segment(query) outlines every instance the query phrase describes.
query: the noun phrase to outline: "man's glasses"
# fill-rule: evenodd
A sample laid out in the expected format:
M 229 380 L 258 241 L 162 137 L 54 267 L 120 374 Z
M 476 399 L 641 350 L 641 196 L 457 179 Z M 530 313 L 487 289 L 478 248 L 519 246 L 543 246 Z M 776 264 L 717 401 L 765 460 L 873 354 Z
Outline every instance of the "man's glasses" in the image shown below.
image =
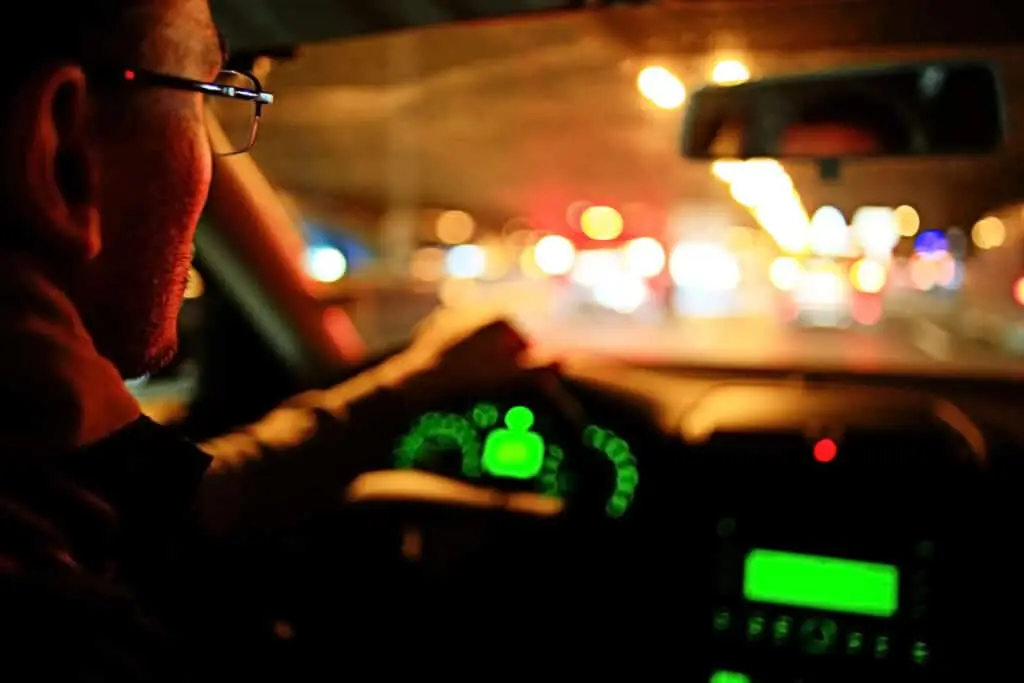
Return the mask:
M 206 82 L 142 70 L 124 70 L 122 77 L 125 82 L 143 86 L 167 88 L 201 93 L 205 95 L 206 105 L 215 116 L 225 135 L 211 135 L 211 143 L 214 153 L 219 156 L 229 156 L 248 152 L 254 146 L 264 105 L 272 104 L 274 99 L 272 94 L 264 92 L 259 80 L 251 74 L 229 70 L 221 71 L 215 82 Z

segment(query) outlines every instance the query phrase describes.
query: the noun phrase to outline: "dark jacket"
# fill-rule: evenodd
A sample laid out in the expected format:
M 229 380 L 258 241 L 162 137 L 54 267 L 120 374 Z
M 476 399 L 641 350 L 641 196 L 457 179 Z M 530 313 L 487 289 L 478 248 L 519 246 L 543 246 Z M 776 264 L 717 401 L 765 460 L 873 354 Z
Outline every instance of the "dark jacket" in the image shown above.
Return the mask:
M 177 618 L 163 611 L 178 588 L 197 597 L 195 581 L 183 571 L 179 581 L 162 581 L 161 595 L 147 596 L 162 573 L 176 571 L 177 554 L 193 543 L 190 517 L 194 496 L 211 459 L 196 447 L 144 417 L 112 436 L 89 448 L 45 464 L 38 459 L 7 458 L 0 467 L 0 600 L 4 615 L 0 631 L 4 644 L 3 680 L 11 681 L 178 681 L 190 679 L 170 622 Z
M 248 668 L 260 674 L 259 638 L 274 639 L 272 624 L 255 623 L 256 609 L 276 577 L 265 575 L 261 560 L 248 561 L 252 547 L 271 554 L 266 544 L 276 533 L 336 508 L 347 483 L 377 464 L 371 458 L 387 452 L 374 425 L 384 416 L 401 423 L 402 401 L 380 386 L 350 395 L 343 387 L 299 396 L 258 422 L 200 447 L 144 416 L 102 441 L 59 458 L 8 458 L 0 463 L 0 611 L 10 616 L 0 627 L 12 674 L 0 673 L 5 683 L 36 681 L 193 681 L 237 678 Z

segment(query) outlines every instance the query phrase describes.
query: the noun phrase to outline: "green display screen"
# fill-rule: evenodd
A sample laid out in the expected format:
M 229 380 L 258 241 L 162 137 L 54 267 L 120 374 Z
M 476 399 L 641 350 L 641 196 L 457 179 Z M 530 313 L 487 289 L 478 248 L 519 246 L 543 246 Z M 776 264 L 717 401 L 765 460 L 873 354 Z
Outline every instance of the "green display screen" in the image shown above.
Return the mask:
M 710 683 L 750 683 L 750 677 L 742 673 L 724 670 L 720 670 L 713 673 L 710 679 Z
M 881 617 L 892 617 L 898 609 L 899 571 L 895 566 L 820 556 L 808 555 L 756 548 L 748 554 L 745 561 L 743 585 L 744 597 L 750 601 Z

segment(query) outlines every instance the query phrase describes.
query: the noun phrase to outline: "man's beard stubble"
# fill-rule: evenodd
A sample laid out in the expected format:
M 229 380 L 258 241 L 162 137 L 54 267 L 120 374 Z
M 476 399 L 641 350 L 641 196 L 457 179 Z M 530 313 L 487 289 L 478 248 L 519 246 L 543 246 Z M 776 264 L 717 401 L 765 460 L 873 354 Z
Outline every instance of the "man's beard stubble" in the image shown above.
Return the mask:
M 171 265 L 156 269 L 163 276 L 151 277 L 133 286 L 120 286 L 120 296 L 103 297 L 99 305 L 93 308 L 93 315 L 84 315 L 86 325 L 100 354 L 112 362 L 124 379 L 131 379 L 158 372 L 173 361 L 178 351 L 177 322 L 188 280 L 191 258 L 191 254 L 181 256 Z M 123 282 L 141 277 L 130 278 L 126 272 Z

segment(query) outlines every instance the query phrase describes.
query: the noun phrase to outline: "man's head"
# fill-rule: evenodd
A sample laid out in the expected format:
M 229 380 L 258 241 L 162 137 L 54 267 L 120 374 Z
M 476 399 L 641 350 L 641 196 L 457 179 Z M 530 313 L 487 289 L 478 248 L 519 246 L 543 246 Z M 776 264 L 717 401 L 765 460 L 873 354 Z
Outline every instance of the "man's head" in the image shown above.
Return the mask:
M 20 19 L 17 46 L 3 47 L 5 72 L 14 79 L 0 99 L 0 197 L 7 211 L 0 233 L 0 250 L 24 252 L 47 276 L 64 289 L 79 311 L 100 352 L 114 362 L 125 376 L 141 375 L 169 360 L 176 348 L 176 320 L 188 274 L 194 231 L 209 188 L 211 165 L 202 94 L 178 89 L 134 86 L 122 76 L 136 69 L 206 81 L 214 80 L 224 57 L 206 0 L 31 0 L 25 5 L 29 20 Z

